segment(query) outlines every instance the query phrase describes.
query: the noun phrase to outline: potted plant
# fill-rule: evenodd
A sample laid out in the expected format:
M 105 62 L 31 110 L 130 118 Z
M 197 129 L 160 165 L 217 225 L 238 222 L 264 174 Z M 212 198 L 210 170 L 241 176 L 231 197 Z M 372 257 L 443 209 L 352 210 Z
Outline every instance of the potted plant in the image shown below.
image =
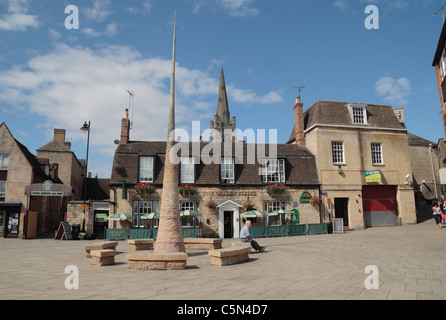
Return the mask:
M 250 200 L 248 200 L 250 199 L 246 200 L 243 206 L 247 211 L 254 210 L 255 208 L 255 207 L 254 203 Z
M 135 189 L 137 192 L 137 193 L 141 195 L 145 193 L 150 193 L 154 192 L 155 188 L 152 184 L 146 183 L 137 183 L 139 184 L 135 185 Z
M 281 194 L 286 191 L 286 187 L 284 184 L 280 184 L 276 183 L 275 184 L 271 184 L 266 186 L 266 192 L 271 195 L 274 194 Z
M 188 194 L 192 194 L 196 193 L 195 187 L 189 184 L 182 184 L 179 188 L 179 193 L 180 193 L 184 196 Z
M 310 199 L 310 204 L 314 205 L 315 206 L 321 203 L 321 199 L 317 196 L 316 195 L 314 196 Z
M 209 200 L 208 202 L 207 200 L 206 206 L 211 209 L 216 209 L 216 204 L 214 200 Z

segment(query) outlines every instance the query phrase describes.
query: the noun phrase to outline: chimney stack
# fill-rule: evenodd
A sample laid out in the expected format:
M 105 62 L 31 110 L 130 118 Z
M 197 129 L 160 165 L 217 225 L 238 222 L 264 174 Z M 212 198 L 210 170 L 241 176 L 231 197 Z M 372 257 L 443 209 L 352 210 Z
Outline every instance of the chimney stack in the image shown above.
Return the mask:
M 296 97 L 296 103 L 293 108 L 294 110 L 294 118 L 295 142 L 300 146 L 305 146 L 304 125 L 303 108 L 303 104 L 300 100 L 299 96 L 297 99 Z
M 71 143 L 69 142 L 65 142 L 66 134 L 66 130 L 64 129 L 54 129 L 54 136 L 53 141 L 60 142 L 60 143 L 64 143 L 69 148 L 71 147 Z
M 121 128 L 121 136 L 120 143 L 122 144 L 126 144 L 129 142 L 130 130 L 130 121 L 128 117 L 128 109 L 125 109 L 125 114 L 123 119 L 122 117 Z

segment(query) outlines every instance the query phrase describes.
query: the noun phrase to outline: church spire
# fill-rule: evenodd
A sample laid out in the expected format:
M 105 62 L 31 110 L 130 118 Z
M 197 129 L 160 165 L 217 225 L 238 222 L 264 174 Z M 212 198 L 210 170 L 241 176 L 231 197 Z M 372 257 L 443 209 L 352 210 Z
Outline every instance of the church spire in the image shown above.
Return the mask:
M 227 94 L 226 89 L 225 80 L 224 76 L 223 65 L 221 67 L 221 72 L 219 90 L 218 102 L 217 111 L 217 115 L 220 121 L 227 125 L 230 121 L 230 114 L 228 104 Z
M 224 73 L 222 64 L 221 70 L 219 90 L 217 112 L 214 116 L 214 121 L 210 121 L 211 137 L 211 141 L 217 142 L 218 141 L 230 141 L 235 142 L 236 131 L 236 121 L 235 117 L 230 118 L 230 114 L 229 109 L 226 88 Z

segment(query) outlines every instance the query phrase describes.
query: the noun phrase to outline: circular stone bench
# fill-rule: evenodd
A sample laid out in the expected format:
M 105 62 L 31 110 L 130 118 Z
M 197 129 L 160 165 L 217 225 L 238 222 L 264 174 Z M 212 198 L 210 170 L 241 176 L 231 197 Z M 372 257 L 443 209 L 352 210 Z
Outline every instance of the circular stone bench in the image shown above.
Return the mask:
M 186 264 L 188 256 L 186 253 L 178 252 L 168 253 L 164 253 L 140 252 L 140 251 L 126 253 L 127 255 L 128 265 L 130 270 L 182 270 L 186 269 Z
M 93 250 L 103 250 L 107 249 L 116 250 L 118 243 L 117 241 L 105 241 L 107 242 L 102 242 L 91 244 L 85 246 L 85 257 L 87 258 L 91 258 L 91 254 L 89 253 Z
M 186 249 L 203 249 L 207 250 L 218 249 L 222 248 L 223 239 L 211 238 L 184 238 L 184 244 Z
M 129 250 L 152 250 L 154 247 L 154 240 L 152 239 L 130 239 L 132 240 L 127 240 L 129 245 Z
M 212 264 L 221 266 L 235 264 L 243 262 L 248 260 L 251 249 L 247 247 L 237 246 L 232 246 L 234 247 L 225 248 L 214 250 L 209 250 L 210 262 Z

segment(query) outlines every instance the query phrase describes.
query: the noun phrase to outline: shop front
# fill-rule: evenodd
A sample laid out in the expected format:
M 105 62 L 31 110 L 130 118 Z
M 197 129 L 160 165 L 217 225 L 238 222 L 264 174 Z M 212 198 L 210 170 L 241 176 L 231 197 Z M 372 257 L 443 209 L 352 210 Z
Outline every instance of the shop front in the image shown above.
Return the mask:
M 18 238 L 19 236 L 20 215 L 21 209 L 21 203 L 9 203 L 5 202 L 0 204 L 0 237 L 9 238 Z

